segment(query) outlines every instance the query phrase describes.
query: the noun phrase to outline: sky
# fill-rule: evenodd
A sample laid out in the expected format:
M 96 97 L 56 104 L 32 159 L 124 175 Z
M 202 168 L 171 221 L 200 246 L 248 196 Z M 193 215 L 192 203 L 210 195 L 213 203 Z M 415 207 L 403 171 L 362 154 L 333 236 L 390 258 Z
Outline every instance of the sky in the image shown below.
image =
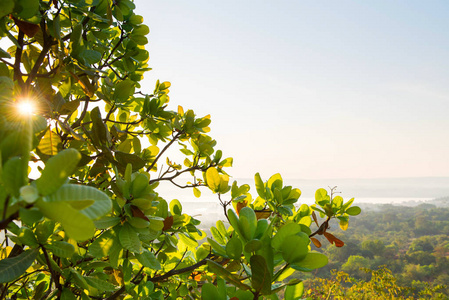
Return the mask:
M 264 179 L 279 171 L 285 178 L 319 179 L 328 178 L 435 177 L 449 175 L 449 22 L 449 1 L 208 1 L 204 0 L 186 1 L 177 0 L 165 1 L 136 0 L 136 13 L 144 16 L 144 23 L 150 27 L 148 50 L 150 54 L 149 66 L 153 68 L 144 78 L 145 92 L 151 92 L 157 79 L 171 82 L 169 107 L 175 111 L 178 105 L 194 110 L 198 116 L 211 115 L 211 135 L 225 155 L 234 157 L 234 167 L 228 172 L 236 178 L 250 178 L 259 171 Z

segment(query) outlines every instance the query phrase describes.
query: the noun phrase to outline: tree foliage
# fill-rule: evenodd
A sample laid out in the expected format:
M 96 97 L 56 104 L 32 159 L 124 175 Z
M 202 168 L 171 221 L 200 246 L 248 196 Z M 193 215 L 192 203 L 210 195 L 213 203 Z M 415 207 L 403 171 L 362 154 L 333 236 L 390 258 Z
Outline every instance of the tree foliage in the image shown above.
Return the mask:
M 149 31 L 131 0 L 4 0 L 0 9 L 0 36 L 12 46 L 0 50 L 0 83 L 2 90 L 0 101 L 0 227 L 6 235 L 0 253 L 0 298 L 69 299 L 174 299 L 181 297 L 212 299 L 256 299 L 275 296 L 284 290 L 286 299 L 299 299 L 303 289 L 301 280 L 287 280 L 294 272 L 308 272 L 326 265 L 328 260 L 324 254 L 311 250 L 310 244 L 321 245 L 317 237 L 321 235 L 339 248 L 345 243 L 328 232 L 330 220 L 337 217 L 343 230 L 347 228 L 349 215 L 360 214 L 359 208 L 323 189 L 316 191 L 316 205 L 296 205 L 301 193 L 299 189 L 284 185 L 282 178 L 278 173 L 264 182 L 259 174 L 255 175 L 256 194 L 250 195 L 248 185 L 230 184 L 225 168 L 232 166 L 232 158 L 225 158 L 209 133 L 210 116 L 199 117 L 191 110 L 168 110 L 170 82 L 157 82 L 152 94 L 145 93 L 140 82 L 148 68 L 147 36 Z M 183 213 L 181 201 L 159 193 L 158 184 L 169 181 L 176 188 L 191 188 L 196 196 L 201 196 L 200 187 L 207 187 L 216 194 L 228 222 L 217 221 L 207 239 L 198 219 Z M 166 157 L 167 149 L 177 147 L 184 156 L 184 162 L 175 162 Z M 36 106 L 29 115 L 21 114 L 17 108 L 24 105 L 27 109 Z M 183 174 L 191 176 L 186 183 L 179 179 Z M 39 174 L 36 180 L 29 169 L 37 169 Z

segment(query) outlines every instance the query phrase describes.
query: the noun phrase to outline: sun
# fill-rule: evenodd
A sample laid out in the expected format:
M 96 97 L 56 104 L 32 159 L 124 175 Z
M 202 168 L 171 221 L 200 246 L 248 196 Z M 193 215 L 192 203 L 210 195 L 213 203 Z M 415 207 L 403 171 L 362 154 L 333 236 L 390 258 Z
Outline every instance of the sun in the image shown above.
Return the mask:
M 36 109 L 35 105 L 33 101 L 29 99 L 22 99 L 17 102 L 16 106 L 18 113 L 24 116 L 29 116 L 35 113 L 35 109 Z

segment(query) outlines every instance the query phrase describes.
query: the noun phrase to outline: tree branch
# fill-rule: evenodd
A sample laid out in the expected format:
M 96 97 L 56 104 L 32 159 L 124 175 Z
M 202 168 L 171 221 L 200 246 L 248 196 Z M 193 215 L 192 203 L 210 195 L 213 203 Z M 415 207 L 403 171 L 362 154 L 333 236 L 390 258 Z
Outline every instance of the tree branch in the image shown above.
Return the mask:
M 149 172 L 154 166 L 165 151 L 181 136 L 183 132 L 177 132 L 177 133 L 173 138 L 162 150 L 155 159 L 151 165 L 147 168 L 146 172 Z
M 14 66 L 14 80 L 18 80 L 19 86 L 23 87 L 24 86 L 24 82 L 22 78 L 20 69 L 22 53 L 23 51 L 23 46 L 24 32 L 19 29 L 19 31 L 17 41 L 20 46 L 21 47 L 16 47 L 15 57 Z
M 52 44 L 52 40 L 47 40 L 52 37 L 48 35 L 47 34 L 45 28 L 46 27 L 45 20 L 43 17 L 40 25 L 43 33 L 43 40 L 44 44 L 42 49 L 25 83 L 29 87 L 34 80 L 38 72 L 41 68 L 41 66 L 45 58 L 45 57 L 50 49 Z
M 163 281 L 174 275 L 182 274 L 187 272 L 192 271 L 206 264 L 208 259 L 209 259 L 215 256 L 213 254 L 209 254 L 207 257 L 193 265 L 180 269 L 174 270 L 176 269 L 173 269 L 163 275 L 152 277 L 154 278 L 149 278 L 148 280 L 152 282 L 158 282 Z

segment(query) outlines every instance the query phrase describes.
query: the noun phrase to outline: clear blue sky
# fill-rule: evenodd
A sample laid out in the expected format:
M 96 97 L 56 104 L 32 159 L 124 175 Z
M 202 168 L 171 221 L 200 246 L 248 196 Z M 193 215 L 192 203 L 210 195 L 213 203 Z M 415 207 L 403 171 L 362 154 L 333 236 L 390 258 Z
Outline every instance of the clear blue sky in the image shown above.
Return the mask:
M 351 178 L 449 176 L 449 17 L 449 1 L 198 1 L 138 1 L 136 12 L 142 15 L 150 30 L 148 49 L 150 53 L 149 65 L 154 69 L 145 76 L 146 92 L 151 92 L 156 79 L 172 82 L 170 107 L 175 110 L 178 105 L 192 109 L 200 116 L 211 114 L 212 122 L 210 135 L 215 138 L 225 155 L 234 157 L 234 166 L 230 173 L 235 177 L 251 177 L 258 171 L 265 178 L 278 171 L 286 178 Z

